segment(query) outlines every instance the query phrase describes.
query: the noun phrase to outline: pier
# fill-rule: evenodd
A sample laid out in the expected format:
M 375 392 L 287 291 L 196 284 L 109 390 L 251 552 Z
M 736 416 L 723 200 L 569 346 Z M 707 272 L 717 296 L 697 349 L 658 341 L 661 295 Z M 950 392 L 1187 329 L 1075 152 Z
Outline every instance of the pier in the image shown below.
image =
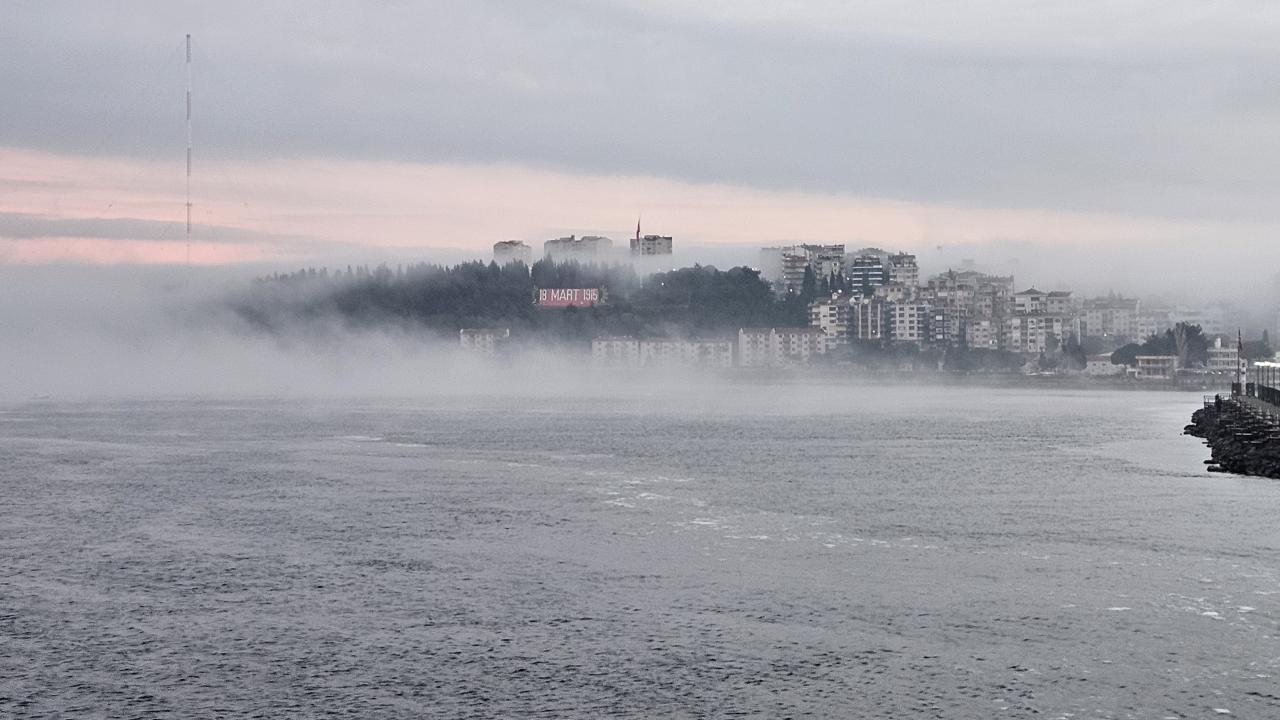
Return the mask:
M 1225 472 L 1280 478 L 1280 363 L 1258 362 L 1251 370 L 1252 382 L 1233 384 L 1231 395 L 1205 396 L 1202 408 L 1192 414 L 1192 423 L 1185 428 L 1184 433 L 1203 438 L 1211 450 L 1211 459 L 1206 462 L 1210 471 Z

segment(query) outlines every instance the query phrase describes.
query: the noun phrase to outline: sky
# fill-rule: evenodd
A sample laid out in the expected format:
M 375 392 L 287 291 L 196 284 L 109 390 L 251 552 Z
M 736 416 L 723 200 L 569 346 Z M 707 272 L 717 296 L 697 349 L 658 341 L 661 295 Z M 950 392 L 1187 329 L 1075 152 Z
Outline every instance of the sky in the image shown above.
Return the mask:
M 597 0 L 382 2 L 73 2 L 10 0 L 0 5 L 0 96 L 11 100 L 0 115 L 0 263 L 184 263 L 185 33 L 193 34 L 193 264 L 401 261 L 434 255 L 487 257 L 492 242 L 515 238 L 534 244 L 567 233 L 629 236 L 642 216 L 645 231 L 673 235 L 678 247 L 743 248 L 803 240 L 916 251 L 927 270 L 971 257 L 1045 285 L 1198 282 L 1236 270 L 1261 289 L 1278 260 L 1280 192 L 1280 4 L 1250 0 L 1019 2 L 988 0 L 914 2 Z

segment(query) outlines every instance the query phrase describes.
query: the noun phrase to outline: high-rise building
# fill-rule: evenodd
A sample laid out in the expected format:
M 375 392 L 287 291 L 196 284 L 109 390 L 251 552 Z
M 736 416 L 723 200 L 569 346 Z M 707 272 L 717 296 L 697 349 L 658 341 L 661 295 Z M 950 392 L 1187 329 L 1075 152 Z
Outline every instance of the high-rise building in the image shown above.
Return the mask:
M 522 241 L 512 241 L 501 241 L 493 244 L 493 260 L 500 265 L 518 261 L 528 265 L 532 262 L 532 249 Z
M 917 263 L 916 256 L 903 252 L 888 256 L 887 266 L 889 282 L 903 285 L 913 290 L 919 286 L 919 269 Z
M 545 258 L 554 262 L 562 262 L 571 260 L 590 261 L 602 259 L 612 248 L 612 242 L 608 237 L 594 236 L 585 236 L 581 238 L 570 236 L 549 240 L 544 243 L 544 254 Z
M 630 251 L 632 256 L 673 255 L 673 242 L 671 236 L 645 235 L 641 237 L 632 238 L 630 242 Z
M 847 265 L 846 274 L 854 291 L 868 296 L 872 294 L 875 288 L 889 283 L 889 270 L 881 256 L 873 254 L 864 254 L 856 257 Z

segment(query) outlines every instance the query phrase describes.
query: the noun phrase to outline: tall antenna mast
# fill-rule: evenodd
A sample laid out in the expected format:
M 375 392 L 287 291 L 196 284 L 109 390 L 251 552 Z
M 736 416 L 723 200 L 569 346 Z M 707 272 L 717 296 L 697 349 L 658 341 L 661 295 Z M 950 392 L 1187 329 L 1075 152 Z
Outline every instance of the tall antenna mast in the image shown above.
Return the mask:
M 186 136 L 187 143 L 186 155 L 186 265 L 190 265 L 191 233 L 191 212 L 192 208 L 191 197 L 192 140 L 192 95 L 191 72 L 191 36 L 188 32 L 186 36 Z

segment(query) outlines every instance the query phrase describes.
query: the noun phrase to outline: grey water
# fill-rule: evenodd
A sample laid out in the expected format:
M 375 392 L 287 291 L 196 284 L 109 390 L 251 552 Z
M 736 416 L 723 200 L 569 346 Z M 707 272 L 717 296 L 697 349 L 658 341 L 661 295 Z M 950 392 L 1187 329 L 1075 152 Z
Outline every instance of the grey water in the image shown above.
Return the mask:
M 0 715 L 8 717 L 433 717 L 1280 718 L 1280 483 L 1204 472 L 1205 447 L 1180 432 L 1200 397 L 1173 393 L 742 385 L 671 393 L 451 394 L 407 399 L 124 400 L 11 404 L 0 408 Z

